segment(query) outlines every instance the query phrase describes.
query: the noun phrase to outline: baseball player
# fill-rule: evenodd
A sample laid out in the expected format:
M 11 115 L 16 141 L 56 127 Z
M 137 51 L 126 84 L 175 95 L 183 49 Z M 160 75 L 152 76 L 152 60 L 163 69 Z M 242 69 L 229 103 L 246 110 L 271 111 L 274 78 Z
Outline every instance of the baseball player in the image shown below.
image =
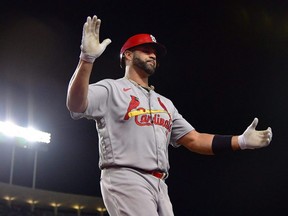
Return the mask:
M 105 79 L 93 84 L 88 84 L 94 62 L 104 51 L 111 42 L 110 38 L 99 42 L 99 33 L 101 21 L 97 16 L 88 17 L 83 27 L 80 60 L 69 84 L 67 95 L 67 105 L 73 119 L 85 118 L 95 120 L 99 139 L 99 166 L 101 170 L 101 178 L 100 182 L 103 199 L 110 216 L 173 216 L 173 209 L 169 197 L 165 180 L 168 176 L 169 169 L 168 152 L 169 143 L 174 147 L 183 146 L 196 153 L 211 155 L 234 151 L 242 149 L 256 149 L 269 145 L 272 138 L 272 131 L 270 127 L 263 131 L 255 130 L 259 119 L 255 118 L 242 135 L 217 135 L 198 132 L 193 126 L 185 120 L 175 107 L 172 101 L 156 92 L 153 86 L 149 86 L 148 79 L 155 71 L 159 65 L 159 61 L 166 53 L 166 48 L 161 44 L 150 34 L 138 34 L 131 37 L 125 42 L 120 51 L 120 65 L 125 71 L 124 77 L 117 79 Z

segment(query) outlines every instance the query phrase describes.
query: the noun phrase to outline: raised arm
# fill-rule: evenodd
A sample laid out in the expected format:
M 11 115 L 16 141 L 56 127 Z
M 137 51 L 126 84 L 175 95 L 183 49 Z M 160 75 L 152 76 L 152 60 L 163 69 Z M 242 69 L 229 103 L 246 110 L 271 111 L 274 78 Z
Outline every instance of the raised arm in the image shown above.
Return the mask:
M 83 112 L 86 110 L 88 102 L 87 99 L 89 81 L 95 59 L 99 57 L 103 53 L 107 46 L 111 43 L 111 39 L 105 39 L 101 44 L 99 41 L 99 34 L 100 30 L 101 20 L 96 17 L 98 16 L 93 16 L 93 18 L 87 16 L 87 20 L 83 27 L 82 40 L 80 48 L 81 48 L 80 60 L 70 81 L 68 87 L 66 104 L 68 109 L 73 112 Z
M 190 132 L 178 140 L 178 143 L 184 146 L 188 149 L 194 152 L 202 154 L 210 155 L 217 154 L 234 151 L 242 149 L 242 150 L 247 149 L 255 149 L 264 147 L 269 145 L 272 139 L 272 130 L 269 126 L 266 130 L 255 130 L 258 123 L 258 119 L 256 117 L 251 124 L 247 128 L 242 135 L 238 136 L 226 135 L 227 136 L 202 133 L 200 133 L 195 130 Z

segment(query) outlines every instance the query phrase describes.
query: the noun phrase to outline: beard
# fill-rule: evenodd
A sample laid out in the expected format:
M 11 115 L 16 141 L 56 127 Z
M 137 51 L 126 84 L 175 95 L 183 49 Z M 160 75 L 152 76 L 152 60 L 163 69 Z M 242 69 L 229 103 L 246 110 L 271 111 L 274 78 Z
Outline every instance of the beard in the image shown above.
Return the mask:
M 146 73 L 146 74 L 151 75 L 155 73 L 156 68 L 155 64 L 149 64 L 149 61 L 144 61 L 137 57 L 134 57 L 132 61 L 133 61 L 133 65 L 142 70 Z

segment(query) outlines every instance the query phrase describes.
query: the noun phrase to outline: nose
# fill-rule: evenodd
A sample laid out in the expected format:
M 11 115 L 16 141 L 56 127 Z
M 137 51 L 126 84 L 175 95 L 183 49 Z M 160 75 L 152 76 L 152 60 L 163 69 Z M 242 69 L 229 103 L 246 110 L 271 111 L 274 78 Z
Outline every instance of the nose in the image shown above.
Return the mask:
M 150 58 L 154 60 L 156 60 L 157 56 L 156 58 L 156 53 L 155 52 L 151 52 L 149 55 Z

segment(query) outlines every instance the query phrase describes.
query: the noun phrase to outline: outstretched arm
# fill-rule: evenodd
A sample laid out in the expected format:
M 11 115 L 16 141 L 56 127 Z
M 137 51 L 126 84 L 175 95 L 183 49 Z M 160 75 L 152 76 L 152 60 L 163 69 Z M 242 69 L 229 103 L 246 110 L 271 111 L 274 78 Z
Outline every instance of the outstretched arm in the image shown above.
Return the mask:
M 258 119 L 256 117 L 251 124 L 247 128 L 242 135 L 238 136 L 224 136 L 204 133 L 200 133 L 195 130 L 190 132 L 178 140 L 178 143 L 184 146 L 188 149 L 194 152 L 202 154 L 211 155 L 220 153 L 225 152 L 234 151 L 242 149 L 255 149 L 264 147 L 269 145 L 272 139 L 272 130 L 269 126 L 266 130 L 255 130 L 258 123 Z
M 67 99 L 66 104 L 68 109 L 73 112 L 83 112 L 86 110 L 88 102 L 87 100 L 89 81 L 95 59 L 99 57 L 103 53 L 107 46 L 111 43 L 111 39 L 105 39 L 101 44 L 99 41 L 99 35 L 101 20 L 96 17 L 98 16 L 93 16 L 93 18 L 87 16 L 87 20 L 83 27 L 82 42 L 80 47 L 81 49 L 80 59 L 76 69 L 69 83 L 67 95 Z

